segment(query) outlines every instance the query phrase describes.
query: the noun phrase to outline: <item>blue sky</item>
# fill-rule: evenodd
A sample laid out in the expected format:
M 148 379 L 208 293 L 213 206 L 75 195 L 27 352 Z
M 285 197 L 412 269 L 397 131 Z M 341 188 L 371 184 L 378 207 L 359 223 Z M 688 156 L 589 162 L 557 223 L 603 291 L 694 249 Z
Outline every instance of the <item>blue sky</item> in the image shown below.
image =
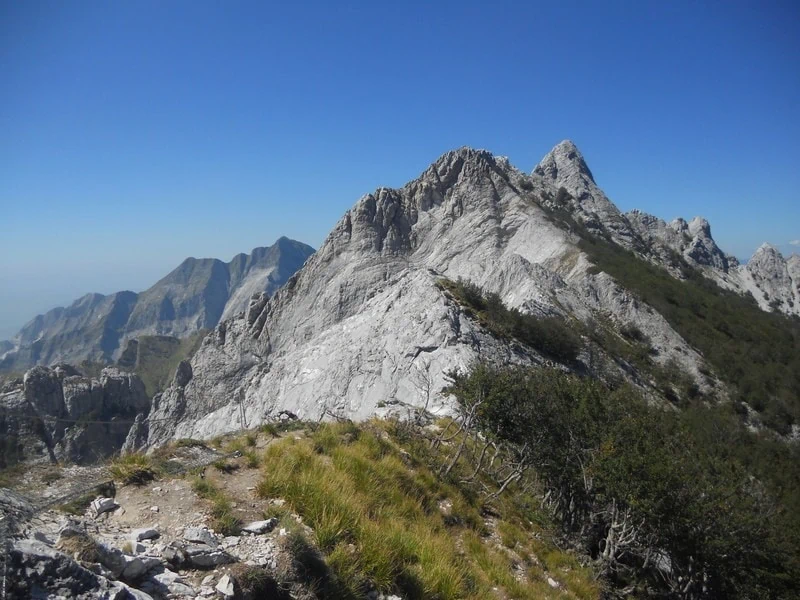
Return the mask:
M 583 152 L 599 184 L 623 210 L 639 208 L 663 217 L 706 215 L 722 248 L 744 258 L 767 239 L 788 255 L 800 234 L 800 5 L 795 2 L 365 2 L 361 3 L 216 1 L 56 2 L 0 0 L 0 339 L 34 315 L 90 291 L 143 290 L 189 255 L 228 258 L 286 235 L 318 246 L 339 217 L 359 196 L 379 186 L 401 186 L 447 150 L 464 145 L 487 148 L 527 171 L 559 140 L 572 138 Z

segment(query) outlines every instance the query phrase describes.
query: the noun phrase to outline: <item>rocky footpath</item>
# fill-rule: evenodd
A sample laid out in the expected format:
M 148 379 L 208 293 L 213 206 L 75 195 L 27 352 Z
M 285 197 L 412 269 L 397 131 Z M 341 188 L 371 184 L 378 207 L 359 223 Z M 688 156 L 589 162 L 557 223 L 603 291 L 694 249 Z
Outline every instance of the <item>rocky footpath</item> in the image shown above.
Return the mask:
M 257 499 L 255 489 L 260 471 L 245 468 L 244 459 L 232 459 L 233 473 L 198 468 L 199 481 L 209 481 L 230 499 L 238 524 L 234 536 L 215 530 L 212 504 L 196 491 L 196 477 L 168 477 L 142 485 L 117 485 L 113 496 L 89 496 L 79 510 L 73 501 L 42 510 L 25 495 L 0 488 L 1 541 L 4 545 L 4 600 L 38 598 L 139 600 L 206 599 L 316 598 L 312 584 L 300 571 L 290 540 L 293 532 L 301 532 L 305 539 L 313 539 L 313 533 L 296 513 L 285 512 L 283 499 Z M 178 447 L 169 452 L 188 466 L 198 457 L 203 465 L 218 454 L 203 446 Z M 70 467 L 50 490 L 56 497 L 73 486 L 65 474 L 75 477 L 98 477 L 99 472 L 76 472 L 87 467 Z M 283 519 L 265 517 L 264 508 L 282 510 Z M 23 479 L 17 484 L 35 496 L 35 486 Z M 257 449 L 263 449 L 268 442 L 261 438 Z M 67 497 L 80 498 L 79 492 Z M 385 598 L 376 594 L 370 598 Z
M 97 378 L 86 377 L 69 365 L 59 365 L 53 368 L 36 367 L 28 371 L 23 378 L 13 380 L 0 389 L 0 436 L 3 442 L 3 466 L 24 462 L 64 460 L 80 464 L 98 461 L 118 451 L 124 443 L 136 418 L 143 418 L 150 411 L 150 400 L 139 377 L 113 368 L 105 368 Z
M 25 528 L 24 537 L 10 541 L 8 547 L 6 582 L 8 598 L 89 598 L 138 599 L 235 597 L 236 577 L 229 567 L 235 564 L 256 568 L 274 573 L 281 559 L 280 531 L 273 531 L 276 521 L 261 521 L 246 525 L 240 536 L 223 536 L 202 525 L 188 526 L 163 535 L 157 526 L 134 528 L 120 523 L 118 515 L 127 509 L 112 499 L 97 498 L 84 516 L 68 517 L 49 510 Z

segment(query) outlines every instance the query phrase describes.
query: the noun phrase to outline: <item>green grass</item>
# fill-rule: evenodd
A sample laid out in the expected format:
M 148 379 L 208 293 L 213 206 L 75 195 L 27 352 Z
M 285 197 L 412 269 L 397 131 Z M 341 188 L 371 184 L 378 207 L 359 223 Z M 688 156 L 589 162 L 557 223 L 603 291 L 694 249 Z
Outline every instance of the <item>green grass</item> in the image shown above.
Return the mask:
M 499 585 L 511 594 L 530 586 L 525 597 L 576 597 L 566 592 L 560 596 L 545 584 L 549 596 L 535 595 L 543 588 L 536 582 L 523 583 L 486 575 L 475 557 L 460 550 L 461 539 L 477 539 L 492 564 L 504 564 L 509 575 L 508 557 L 483 537 L 486 532 L 479 510 L 481 501 L 475 492 L 439 480 L 420 458 L 402 456 L 389 424 L 374 423 L 364 427 L 344 423 L 322 425 L 306 439 L 287 438 L 274 443 L 265 452 L 263 477 L 256 490 L 262 498 L 284 498 L 288 505 L 272 512 L 294 511 L 313 529 L 316 545 L 324 554 L 330 572 L 325 579 L 329 597 L 359 598 L 373 588 L 385 593 L 397 593 L 403 597 L 447 600 L 459 598 L 485 598 L 493 595 L 491 587 Z M 444 498 L 452 503 L 451 517 L 446 518 L 438 507 Z M 586 586 L 597 591 L 587 575 Z
M 63 504 L 56 506 L 55 509 L 61 512 L 72 515 L 79 516 L 84 515 L 91 502 L 98 496 L 112 497 L 115 496 L 115 490 L 112 483 L 103 483 L 95 488 Z
M 91 503 L 95 498 L 98 495 L 94 493 L 87 493 L 56 507 L 56 509 L 66 514 L 77 516 L 82 516 Z
M 251 469 L 258 468 L 261 464 L 262 460 L 260 454 L 254 450 L 250 450 L 244 453 L 246 467 Z
M 231 500 L 227 496 L 224 492 L 211 481 L 205 478 L 195 477 L 192 481 L 192 489 L 198 496 L 208 501 L 211 505 L 210 512 L 212 518 L 210 524 L 211 528 L 218 533 L 226 536 L 239 534 L 241 529 L 242 523 L 240 519 L 235 515 Z
M 112 460 L 109 466 L 109 471 L 115 480 L 125 485 L 129 484 L 140 485 L 156 478 L 158 474 L 158 470 L 152 459 L 147 455 L 140 453 L 133 453 L 118 457 Z
M 212 466 L 219 471 L 226 474 L 229 474 L 237 470 L 240 467 L 235 463 L 230 462 L 225 459 L 220 459 L 213 462 Z
M 24 467 L 20 464 L 14 464 L 1 469 L 0 470 L 0 487 L 13 487 L 25 473 Z

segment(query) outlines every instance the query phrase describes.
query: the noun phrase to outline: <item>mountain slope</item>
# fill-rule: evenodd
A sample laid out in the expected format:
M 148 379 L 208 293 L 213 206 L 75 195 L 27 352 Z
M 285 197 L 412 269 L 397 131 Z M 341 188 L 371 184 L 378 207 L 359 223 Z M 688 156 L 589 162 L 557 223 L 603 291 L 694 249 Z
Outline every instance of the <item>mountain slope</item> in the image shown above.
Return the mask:
M 36 364 L 52 364 L 59 361 L 78 362 L 85 360 L 107 362 L 118 356 L 128 340 L 144 335 L 162 335 L 185 337 L 201 329 L 214 327 L 223 316 L 231 316 L 245 309 L 249 298 L 256 291 L 270 295 L 292 275 L 314 251 L 308 245 L 281 237 L 272 247 L 254 249 L 250 255 L 240 254 L 228 263 L 213 259 L 188 259 L 149 289 L 139 294 L 127 291 L 109 295 L 89 294 L 65 308 L 60 307 L 38 316 L 24 326 L 12 341 L 14 348 L 6 350 L 0 365 L 4 370 L 20 370 Z
M 721 250 L 712 237 L 710 225 L 706 219 L 697 216 L 688 221 L 679 217 L 668 223 L 658 217 L 636 210 L 622 214 L 597 185 L 581 153 L 571 141 L 564 141 L 556 146 L 533 171 L 533 175 L 541 176 L 554 187 L 562 187 L 568 192 L 566 209 L 593 234 L 608 235 L 614 242 L 680 277 L 680 270 L 676 265 L 676 256 L 680 257 L 722 287 L 743 294 L 751 294 L 762 309 L 800 315 L 800 256 L 794 255 L 787 260 L 771 244 L 762 245 L 745 265 L 740 265 L 737 259 Z
M 561 184 L 538 175 L 528 176 L 487 152 L 465 148 L 445 154 L 417 179 L 398 190 L 381 189 L 360 199 L 341 219 L 318 252 L 272 299 L 254 299 L 244 317 L 225 321 L 214 330 L 190 363 L 194 378 L 183 387 L 176 386 L 154 401 L 154 421 L 149 442 L 159 443 L 170 437 L 203 437 L 260 422 L 283 409 L 308 419 L 331 413 L 358 418 L 411 404 L 447 411 L 448 403 L 438 394 L 450 369 L 465 367 L 479 357 L 527 363 L 544 363 L 545 357 L 512 346 L 489 335 L 438 287 L 439 278 L 466 279 L 498 295 L 508 306 L 530 313 L 588 322 L 607 314 L 614 322 L 634 325 L 651 340 L 657 364 L 675 363 L 702 387 L 705 383 L 698 370 L 703 359 L 658 315 L 604 273 L 596 273 L 578 245 L 579 237 L 556 223 L 549 210 Z M 624 231 L 626 220 L 620 219 L 619 231 Z M 617 219 L 610 208 L 608 219 Z

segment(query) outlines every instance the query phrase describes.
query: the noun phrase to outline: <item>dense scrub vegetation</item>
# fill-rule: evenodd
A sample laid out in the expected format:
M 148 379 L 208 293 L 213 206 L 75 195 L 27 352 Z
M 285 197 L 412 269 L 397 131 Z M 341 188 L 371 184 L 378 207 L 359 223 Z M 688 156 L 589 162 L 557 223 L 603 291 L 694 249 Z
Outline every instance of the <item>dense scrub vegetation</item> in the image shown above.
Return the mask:
M 540 318 L 506 307 L 497 293 L 489 293 L 485 298 L 477 285 L 461 279 L 455 282 L 441 278 L 439 285 L 453 294 L 460 303 L 477 316 L 483 326 L 496 335 L 509 338 L 514 338 L 556 360 L 567 363 L 575 361 L 581 349 L 581 339 L 564 319 L 553 317 Z
M 602 236 L 603 232 L 592 233 L 572 218 L 571 213 L 557 207 L 566 201 L 567 193 L 560 191 L 551 214 L 555 220 L 581 237 L 579 246 L 596 266 L 596 270 L 606 272 L 660 313 L 681 336 L 701 353 L 714 370 L 735 392 L 735 402 L 745 402 L 760 413 L 761 419 L 767 426 L 783 434 L 789 433 L 792 424 L 800 421 L 800 318 L 761 311 L 753 299 L 722 289 L 691 266 L 680 255 L 672 254 L 672 267 L 680 271 L 684 280 L 678 280 L 663 269 L 647 262 Z
M 800 320 L 762 311 L 753 300 L 721 289 L 714 283 L 683 262 L 678 263 L 686 279 L 680 282 L 662 270 L 638 258 L 631 253 L 598 238 L 587 238 L 581 242 L 581 248 L 587 252 L 598 268 L 609 273 L 625 287 L 637 293 L 641 299 L 661 313 L 680 335 L 701 352 L 717 373 L 736 390 L 736 401 L 746 402 L 761 413 L 766 424 L 782 433 L 787 433 L 791 425 L 800 419 Z
M 485 477 L 497 470 L 498 483 L 522 482 L 534 472 L 544 499 L 565 532 L 597 561 L 598 569 L 616 589 L 683 598 L 762 598 L 797 597 L 800 578 L 800 478 L 797 471 L 798 449 L 747 432 L 733 415 L 699 406 L 682 412 L 668 412 L 648 406 L 630 387 L 610 389 L 595 381 L 579 378 L 554 369 L 496 368 L 479 364 L 468 374 L 454 374 L 451 390 L 461 406 L 460 428 L 472 438 L 453 456 L 471 461 Z M 498 452 L 505 456 L 501 470 L 495 465 Z

